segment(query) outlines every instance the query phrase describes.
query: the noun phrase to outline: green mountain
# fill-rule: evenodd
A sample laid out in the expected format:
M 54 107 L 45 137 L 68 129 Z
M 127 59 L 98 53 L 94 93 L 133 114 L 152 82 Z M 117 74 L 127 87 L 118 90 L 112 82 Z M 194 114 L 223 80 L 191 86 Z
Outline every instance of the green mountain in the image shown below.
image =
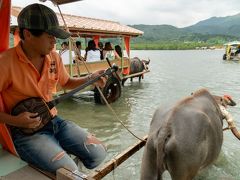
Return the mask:
M 178 28 L 174 26 L 168 25 L 132 25 L 131 27 L 144 31 L 144 35 L 140 39 L 144 41 L 149 40 L 149 41 L 153 41 L 158 40 L 165 41 L 169 40 L 169 37 L 172 40 L 177 40 L 181 37 L 192 34 L 191 32 L 186 31 L 183 29 Z
M 144 35 L 140 37 L 133 39 L 133 46 L 140 43 L 144 44 L 158 44 L 158 49 L 164 49 L 167 47 L 159 47 L 159 44 L 178 44 L 184 43 L 192 44 L 191 47 L 195 47 L 204 45 L 208 46 L 215 45 L 221 45 L 225 43 L 231 41 L 240 39 L 240 13 L 233 16 L 221 17 L 213 17 L 197 23 L 191 26 L 186 27 L 182 28 L 178 28 L 174 26 L 168 25 L 145 25 L 141 24 L 137 25 L 130 25 L 130 26 L 140 30 L 144 31 Z M 185 47 L 188 48 L 190 47 Z
M 194 25 L 188 27 L 182 28 L 185 30 L 189 32 L 205 34 L 215 34 L 228 35 L 233 36 L 240 37 L 240 13 L 233 16 L 221 17 L 213 17 L 206 20 L 202 21 L 199 22 Z

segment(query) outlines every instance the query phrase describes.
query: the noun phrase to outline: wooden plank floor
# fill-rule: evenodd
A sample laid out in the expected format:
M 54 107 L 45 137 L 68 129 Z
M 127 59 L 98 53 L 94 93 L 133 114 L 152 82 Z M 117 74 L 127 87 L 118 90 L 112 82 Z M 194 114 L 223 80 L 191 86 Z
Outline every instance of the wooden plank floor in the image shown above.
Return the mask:
M 2 149 L 0 145 L 0 180 L 47 180 L 51 179 L 49 178 L 42 173 L 31 167 L 25 162 L 23 161 L 19 158 Z
M 2 149 L 1 147 L 0 150 L 0 176 L 4 176 L 10 173 L 26 166 L 27 166 L 27 163 L 26 163 L 19 158 Z
M 36 170 L 29 166 L 25 166 L 25 167 L 18 169 L 18 170 L 11 173 L 5 176 L 0 177 L 0 180 L 50 180 L 50 178 L 49 178 L 40 172 Z

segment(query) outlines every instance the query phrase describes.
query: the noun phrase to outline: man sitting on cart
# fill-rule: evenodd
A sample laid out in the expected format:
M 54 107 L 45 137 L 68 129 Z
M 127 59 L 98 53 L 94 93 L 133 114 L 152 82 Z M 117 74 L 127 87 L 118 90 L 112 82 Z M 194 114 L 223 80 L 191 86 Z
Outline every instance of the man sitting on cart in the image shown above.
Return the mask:
M 47 123 L 43 128 L 32 134 L 25 134 L 20 128 L 37 128 L 41 122 L 38 112 L 31 113 L 26 111 L 15 116 L 10 115 L 11 110 L 18 102 L 31 97 L 39 97 L 47 102 L 52 100 L 52 91 L 58 82 L 64 88 L 71 89 L 76 87 L 103 73 L 103 70 L 97 71 L 91 75 L 79 78 L 71 78 L 67 72 L 58 53 L 53 50 L 57 38 L 63 39 L 68 38 L 70 34 L 61 29 L 56 15 L 52 9 L 40 4 L 33 4 L 24 8 L 20 13 L 18 17 L 18 25 L 20 29 L 20 36 L 21 40 L 17 46 L 6 51 L 0 54 L 0 71 L 3 75 L 0 79 L 0 93 L 2 94 L 3 100 L 5 106 L 6 112 L 0 112 L 0 122 L 7 124 L 10 128 L 13 141 L 17 152 L 20 158 L 29 163 L 41 169 L 52 173 L 56 173 L 57 169 L 64 167 L 73 171 L 78 170 L 78 167 L 68 154 L 69 153 L 78 157 L 88 169 L 94 168 L 100 164 L 104 159 L 106 155 L 106 150 L 104 145 L 93 135 L 87 132 L 73 122 L 66 121 L 59 117 L 55 108 L 51 109 L 52 120 Z M 104 86 L 107 79 L 104 77 L 97 81 L 95 85 Z

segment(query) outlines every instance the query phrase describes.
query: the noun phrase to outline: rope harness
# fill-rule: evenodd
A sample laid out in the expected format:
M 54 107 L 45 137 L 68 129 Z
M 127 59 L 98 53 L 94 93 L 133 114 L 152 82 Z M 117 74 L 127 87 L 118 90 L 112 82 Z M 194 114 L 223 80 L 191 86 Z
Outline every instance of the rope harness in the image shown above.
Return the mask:
M 234 121 L 232 115 L 228 112 L 224 106 L 220 105 L 219 105 L 221 112 L 224 118 L 227 122 L 228 123 L 228 127 L 224 128 L 223 131 L 231 129 L 236 128 L 235 123 L 234 125 Z

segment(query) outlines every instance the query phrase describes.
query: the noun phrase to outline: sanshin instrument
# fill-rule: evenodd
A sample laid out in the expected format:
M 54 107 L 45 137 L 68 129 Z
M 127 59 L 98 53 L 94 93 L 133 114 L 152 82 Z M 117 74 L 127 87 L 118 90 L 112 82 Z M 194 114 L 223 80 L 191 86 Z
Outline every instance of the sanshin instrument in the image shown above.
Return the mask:
M 17 115 L 24 112 L 38 113 L 37 117 L 39 116 L 41 120 L 41 122 L 39 126 L 35 128 L 27 128 L 11 127 L 13 128 L 17 128 L 21 130 L 24 134 L 32 134 L 44 127 L 47 123 L 53 119 L 52 115 L 50 111 L 51 109 L 57 105 L 57 104 L 70 97 L 77 92 L 92 84 L 100 79 L 101 77 L 106 76 L 112 75 L 112 73 L 117 71 L 119 67 L 115 65 L 110 68 L 108 68 L 105 72 L 90 80 L 78 87 L 65 94 L 61 95 L 61 96 L 56 98 L 51 101 L 47 102 L 43 99 L 39 97 L 31 97 L 23 100 L 16 104 L 13 108 L 11 112 L 11 115 Z

